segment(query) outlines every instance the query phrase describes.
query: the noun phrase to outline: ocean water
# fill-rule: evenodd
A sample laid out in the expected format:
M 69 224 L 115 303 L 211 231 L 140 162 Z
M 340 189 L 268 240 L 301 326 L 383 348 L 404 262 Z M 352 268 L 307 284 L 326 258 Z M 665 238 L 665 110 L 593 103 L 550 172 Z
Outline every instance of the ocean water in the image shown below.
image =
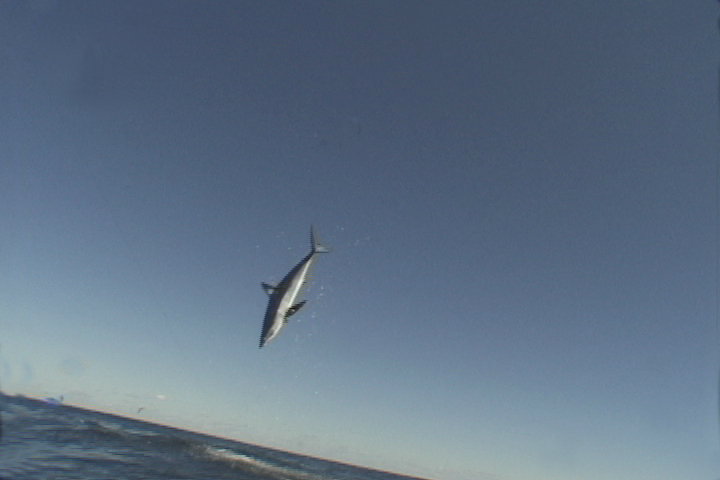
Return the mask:
M 0 479 L 5 480 L 56 480 L 121 479 L 264 480 L 406 480 L 413 478 L 270 449 L 254 445 L 242 443 L 65 405 L 53 405 L 33 399 L 0 395 L 0 408 L 2 423 L 2 435 L 0 439 Z

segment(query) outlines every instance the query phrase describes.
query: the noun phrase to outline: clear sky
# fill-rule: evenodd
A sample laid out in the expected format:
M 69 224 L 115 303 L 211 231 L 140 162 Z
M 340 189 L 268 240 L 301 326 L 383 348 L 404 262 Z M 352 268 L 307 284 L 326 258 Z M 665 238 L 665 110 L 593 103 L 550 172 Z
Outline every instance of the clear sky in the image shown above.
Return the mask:
M 0 2 L 0 381 L 5 393 L 64 397 L 70 403 L 312 455 L 443 480 L 717 480 L 720 475 L 716 285 L 719 31 L 717 3 L 659 0 L 610 2 L 546 1 L 201 1 L 108 2 L 4 0 Z M 277 281 L 309 251 L 309 224 L 334 251 L 317 259 L 305 306 L 273 342 L 257 349 L 267 298 L 259 283 Z

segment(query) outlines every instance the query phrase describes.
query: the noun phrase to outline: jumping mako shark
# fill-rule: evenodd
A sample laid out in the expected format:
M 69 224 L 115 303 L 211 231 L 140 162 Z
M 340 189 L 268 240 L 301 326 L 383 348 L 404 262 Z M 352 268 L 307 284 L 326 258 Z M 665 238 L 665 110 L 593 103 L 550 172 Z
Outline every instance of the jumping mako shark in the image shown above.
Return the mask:
M 278 285 L 273 285 L 262 283 L 263 288 L 270 298 L 264 318 L 259 346 L 261 348 L 268 342 L 277 336 L 281 329 L 288 321 L 289 317 L 298 311 L 306 302 L 305 300 L 295 303 L 300 291 L 307 279 L 309 269 L 317 253 L 327 253 L 330 249 L 315 242 L 313 229 L 311 225 L 310 237 L 311 241 L 311 252 L 286 275 Z

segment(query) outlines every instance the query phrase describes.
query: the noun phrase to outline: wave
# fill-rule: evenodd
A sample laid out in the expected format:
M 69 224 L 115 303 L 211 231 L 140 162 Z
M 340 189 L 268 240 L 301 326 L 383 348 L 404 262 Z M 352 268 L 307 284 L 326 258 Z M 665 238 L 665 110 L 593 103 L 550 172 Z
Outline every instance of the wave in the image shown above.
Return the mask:
M 104 420 L 94 420 L 84 419 L 82 423 L 75 428 L 82 431 L 82 436 L 89 435 L 98 438 L 104 438 L 110 442 L 117 441 L 127 445 L 131 445 L 140 450 L 150 449 L 156 452 L 173 452 L 188 451 L 202 443 L 201 441 L 192 439 L 180 432 L 171 431 L 166 432 L 157 430 L 168 428 L 151 424 L 146 428 L 124 424 L 124 422 L 115 422 Z
M 50 406 L 39 400 L 23 398 L 13 398 L 12 403 L 6 402 L 2 407 L 3 419 L 8 426 L 15 424 L 18 429 L 27 432 L 32 432 L 40 438 L 52 438 L 83 443 L 88 442 L 98 442 L 103 445 L 114 444 L 126 444 L 130 446 L 170 450 L 187 450 L 198 443 L 180 430 L 105 413 L 87 410 L 71 406 Z
M 327 476 L 300 470 L 294 466 L 274 462 L 267 459 L 263 459 L 244 453 L 239 452 L 230 448 L 219 447 L 208 445 L 203 445 L 200 449 L 201 455 L 208 459 L 215 461 L 224 463 L 234 468 L 242 470 L 262 478 L 277 480 L 328 480 L 335 477 Z
M 254 466 L 265 469 L 272 469 L 277 467 L 269 462 L 261 460 L 245 454 L 234 451 L 228 448 L 216 447 L 206 445 L 201 448 L 208 457 L 229 463 L 241 463 Z
M 140 438 L 161 436 L 161 434 L 155 432 L 133 428 L 121 424 L 108 421 L 83 419 L 78 428 L 104 434 L 118 436 L 124 438 L 140 437 Z
M 153 473 L 138 478 L 158 478 L 154 473 L 172 471 L 180 478 L 248 478 L 268 480 L 345 480 L 398 478 L 383 473 L 321 459 L 215 437 L 106 413 L 87 410 L 67 405 L 49 406 L 37 400 L 12 398 L 8 399 L 0 395 L 0 409 L 9 432 L 15 432 L 18 448 L 23 448 L 22 456 L 13 454 L 14 443 L 8 443 L 0 453 L 0 464 L 9 460 L 14 466 L 3 464 L 4 472 L 27 472 L 39 466 L 47 470 L 67 467 L 70 471 L 81 466 L 86 470 L 96 463 L 115 470 L 125 468 Z

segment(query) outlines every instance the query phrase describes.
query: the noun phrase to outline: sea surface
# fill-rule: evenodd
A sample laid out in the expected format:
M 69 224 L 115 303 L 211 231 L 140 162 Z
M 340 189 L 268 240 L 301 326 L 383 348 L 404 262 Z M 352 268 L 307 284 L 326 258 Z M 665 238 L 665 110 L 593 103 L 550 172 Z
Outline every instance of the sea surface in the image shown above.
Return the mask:
M 413 478 L 300 455 L 210 436 L 94 411 L 22 397 L 0 395 L 0 412 L 2 423 L 2 435 L 0 439 L 0 479 L 5 480 L 56 480 L 119 479 L 266 480 L 408 480 Z

